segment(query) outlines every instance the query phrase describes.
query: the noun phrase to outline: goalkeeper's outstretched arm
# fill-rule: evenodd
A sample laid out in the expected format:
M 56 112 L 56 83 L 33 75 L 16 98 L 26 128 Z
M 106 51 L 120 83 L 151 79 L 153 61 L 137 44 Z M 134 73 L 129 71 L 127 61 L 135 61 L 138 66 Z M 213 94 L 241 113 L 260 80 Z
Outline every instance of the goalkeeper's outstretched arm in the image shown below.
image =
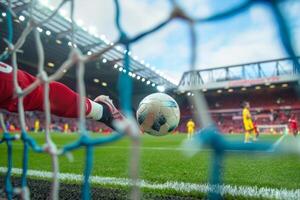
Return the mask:
M 51 113 L 58 116 L 71 118 L 75 118 L 79 115 L 78 108 L 79 95 L 63 84 L 58 82 L 51 82 L 49 85 L 50 90 L 49 92 L 49 96 L 51 111 Z M 86 97 L 85 104 L 86 116 L 95 120 L 100 121 L 104 123 L 110 127 L 112 127 L 112 121 L 115 119 L 122 119 L 123 117 L 121 113 L 116 109 L 112 102 L 108 97 L 104 96 L 99 96 L 93 101 L 87 98 Z M 4 63 L 0 62 L 0 108 L 5 109 L 11 112 L 18 112 L 18 99 L 14 95 L 13 75 L 12 71 L 12 67 Z M 36 110 L 43 111 L 43 107 L 44 103 L 43 99 L 44 97 L 44 90 L 42 84 L 24 98 L 24 109 L 27 111 L 32 111 Z M 21 88 L 23 89 L 27 87 L 35 81 L 37 78 L 21 70 L 18 70 L 18 82 Z

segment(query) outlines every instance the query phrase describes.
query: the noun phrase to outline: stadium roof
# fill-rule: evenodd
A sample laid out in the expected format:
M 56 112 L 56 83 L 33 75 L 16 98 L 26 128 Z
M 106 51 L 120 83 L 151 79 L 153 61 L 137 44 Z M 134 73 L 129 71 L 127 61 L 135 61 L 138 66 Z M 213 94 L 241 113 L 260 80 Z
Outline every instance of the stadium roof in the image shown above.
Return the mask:
M 123 65 L 124 49 L 120 46 L 115 46 L 96 61 L 91 62 L 87 64 L 86 77 L 87 84 L 95 85 L 91 95 L 99 89 L 107 86 L 105 90 L 116 98 L 118 77 L 119 73 L 125 73 L 132 77 L 134 86 L 133 91 L 134 95 L 142 93 L 149 93 L 157 91 L 157 86 L 162 86 L 167 90 L 175 88 L 175 85 L 165 77 L 161 76 L 157 71 L 152 69 L 149 64 L 139 60 L 129 52 L 130 56 L 130 72 L 123 70 Z M 56 14 L 53 18 L 39 28 L 45 51 L 45 64 L 48 65 L 47 70 L 50 73 L 54 72 L 67 58 L 70 51 L 71 41 L 71 34 L 70 30 L 71 24 L 70 20 L 60 14 Z M 99 36 L 88 32 L 87 30 L 79 25 L 75 25 L 75 44 L 83 53 L 88 54 L 98 51 L 112 44 L 111 42 L 106 39 L 104 35 Z M 12 0 L 11 3 L 13 12 L 18 16 L 14 20 L 14 42 L 18 38 L 24 29 L 29 15 L 29 0 Z M 33 34 L 30 34 L 21 50 L 24 52 L 18 55 L 18 61 L 27 66 L 27 71 L 35 73 L 37 69 L 33 69 L 37 61 L 37 56 Z M 37 4 L 33 11 L 33 16 L 36 21 L 41 22 L 53 13 L 53 8 L 46 7 L 41 4 Z M 5 13 L 7 6 L 7 2 L 1 1 L 0 5 L 1 13 L 0 24 L 1 28 L 0 33 L 2 38 L 7 36 L 6 20 Z M 75 70 L 71 69 L 66 75 L 62 81 L 65 82 L 75 81 Z M 2 52 L 7 45 L 1 39 L 0 43 Z
M 299 74 L 295 67 L 296 65 L 294 60 L 290 58 L 281 58 L 283 59 L 270 60 L 251 63 L 246 63 L 237 65 L 218 67 L 185 72 L 182 77 L 178 87 L 178 91 L 182 92 L 194 90 L 201 90 L 205 91 L 207 90 L 226 89 L 238 87 L 249 87 L 257 85 L 267 85 L 279 83 L 296 82 L 299 80 Z M 300 57 L 297 57 L 298 62 L 300 61 Z

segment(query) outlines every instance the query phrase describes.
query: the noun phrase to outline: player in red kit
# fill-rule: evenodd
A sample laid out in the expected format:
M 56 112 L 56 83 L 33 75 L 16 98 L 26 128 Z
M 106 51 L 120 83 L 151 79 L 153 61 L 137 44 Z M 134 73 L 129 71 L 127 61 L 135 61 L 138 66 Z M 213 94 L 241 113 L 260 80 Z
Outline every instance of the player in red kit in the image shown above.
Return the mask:
M 50 90 L 49 95 L 50 105 L 51 109 L 51 113 L 61 117 L 76 118 L 78 115 L 78 105 L 79 95 L 63 84 L 58 82 L 51 82 L 49 85 Z M 123 115 L 116 109 L 109 97 L 101 95 L 99 96 L 93 101 L 87 98 L 85 103 L 86 117 L 102 122 L 111 128 L 112 128 L 112 120 L 119 120 L 123 119 Z M 0 62 L 0 108 L 7 110 L 11 112 L 18 112 L 18 99 L 14 96 L 13 73 L 13 69 L 10 65 Z M 43 99 L 44 93 L 42 84 L 40 85 L 28 95 L 24 97 L 24 109 L 27 111 L 31 111 L 36 110 L 43 111 Z M 27 87 L 34 82 L 36 78 L 22 70 L 18 70 L 18 82 L 21 88 L 23 89 Z
M 259 136 L 259 131 L 257 126 L 256 121 L 253 121 L 254 131 L 256 135 L 256 138 L 260 137 Z
M 297 120 L 295 115 L 292 115 L 288 121 L 289 123 L 289 128 L 291 133 L 295 136 L 297 136 L 298 132 L 298 125 Z

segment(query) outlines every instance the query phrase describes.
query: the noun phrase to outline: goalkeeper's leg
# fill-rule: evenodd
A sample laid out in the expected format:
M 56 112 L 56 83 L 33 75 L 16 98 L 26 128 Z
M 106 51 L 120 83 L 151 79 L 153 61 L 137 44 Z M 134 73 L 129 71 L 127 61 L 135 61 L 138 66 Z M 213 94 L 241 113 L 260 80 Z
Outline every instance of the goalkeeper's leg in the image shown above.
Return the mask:
M 74 118 L 78 117 L 79 111 L 78 109 L 79 95 L 63 84 L 58 82 L 53 82 L 49 84 L 50 89 L 49 96 L 51 112 L 52 114 L 63 117 Z M 104 123 L 112 128 L 112 121 L 116 119 L 121 120 L 123 116 L 115 107 L 110 99 L 107 97 L 100 96 L 93 101 L 87 98 L 85 100 L 85 104 L 86 116 L 93 119 Z M 12 70 L 0 70 L 0 108 L 2 108 L 12 112 L 18 112 L 18 100 L 14 96 L 14 92 L 13 77 Z M 44 95 L 44 90 L 42 84 L 34 90 L 24 98 L 24 109 L 28 111 L 38 110 L 43 112 L 44 108 L 44 103 L 43 99 Z M 23 89 L 27 87 L 33 83 L 37 79 L 35 77 L 21 70 L 18 70 L 18 82 L 21 88 Z

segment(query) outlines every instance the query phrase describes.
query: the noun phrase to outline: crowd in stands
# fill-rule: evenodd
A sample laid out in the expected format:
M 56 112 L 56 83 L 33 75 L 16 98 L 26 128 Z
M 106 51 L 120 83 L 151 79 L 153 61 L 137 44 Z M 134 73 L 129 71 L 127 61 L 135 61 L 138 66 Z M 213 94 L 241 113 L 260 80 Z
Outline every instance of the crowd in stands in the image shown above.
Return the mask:
M 77 123 L 77 119 L 67 118 L 58 117 L 52 114 L 51 119 L 51 123 L 50 127 L 51 131 L 58 132 L 66 132 L 64 133 L 76 132 L 78 129 Z M 45 116 L 43 112 L 27 112 L 25 113 L 25 117 L 26 127 L 27 131 L 38 132 L 43 131 L 45 128 Z M 15 132 L 20 131 L 20 126 L 18 114 L 14 113 L 10 113 L 5 111 L 0 111 L 2 112 L 4 116 L 4 120 L 6 128 L 11 132 Z M 87 120 L 86 126 L 89 131 L 103 133 L 107 133 L 111 132 L 111 129 L 99 122 L 92 120 Z
M 288 125 L 290 116 L 295 116 L 296 120 L 300 118 L 300 102 L 296 94 L 291 87 L 286 89 L 265 90 L 250 92 L 231 93 L 230 95 L 218 94 L 206 94 L 206 99 L 214 122 L 223 133 L 242 133 L 244 130 L 242 120 L 242 111 L 241 102 L 246 101 L 250 102 L 251 106 L 251 112 L 254 120 L 257 125 Z M 181 111 L 181 120 L 180 125 L 178 128 L 179 131 L 185 131 L 186 127 L 185 126 L 186 122 L 193 116 L 194 108 L 192 104 L 188 106 L 182 106 Z M 200 127 L 198 123 L 197 125 L 198 129 Z
M 270 110 L 269 113 L 265 112 L 264 113 L 256 112 L 255 113 L 255 109 L 252 113 L 253 113 L 254 120 L 257 125 L 288 125 L 289 121 L 289 118 L 293 115 L 294 115 L 296 119 L 300 119 L 300 110 Z M 241 111 L 237 112 L 221 113 L 210 113 L 212 114 L 212 118 L 220 130 L 224 133 L 242 133 L 244 130 L 241 115 Z M 186 128 L 185 125 L 190 118 L 192 118 L 192 114 L 187 114 L 187 112 L 185 112 L 181 117 L 180 126 L 179 124 L 178 130 L 181 132 L 186 132 Z M 199 124 L 197 124 L 197 128 L 201 128 Z

